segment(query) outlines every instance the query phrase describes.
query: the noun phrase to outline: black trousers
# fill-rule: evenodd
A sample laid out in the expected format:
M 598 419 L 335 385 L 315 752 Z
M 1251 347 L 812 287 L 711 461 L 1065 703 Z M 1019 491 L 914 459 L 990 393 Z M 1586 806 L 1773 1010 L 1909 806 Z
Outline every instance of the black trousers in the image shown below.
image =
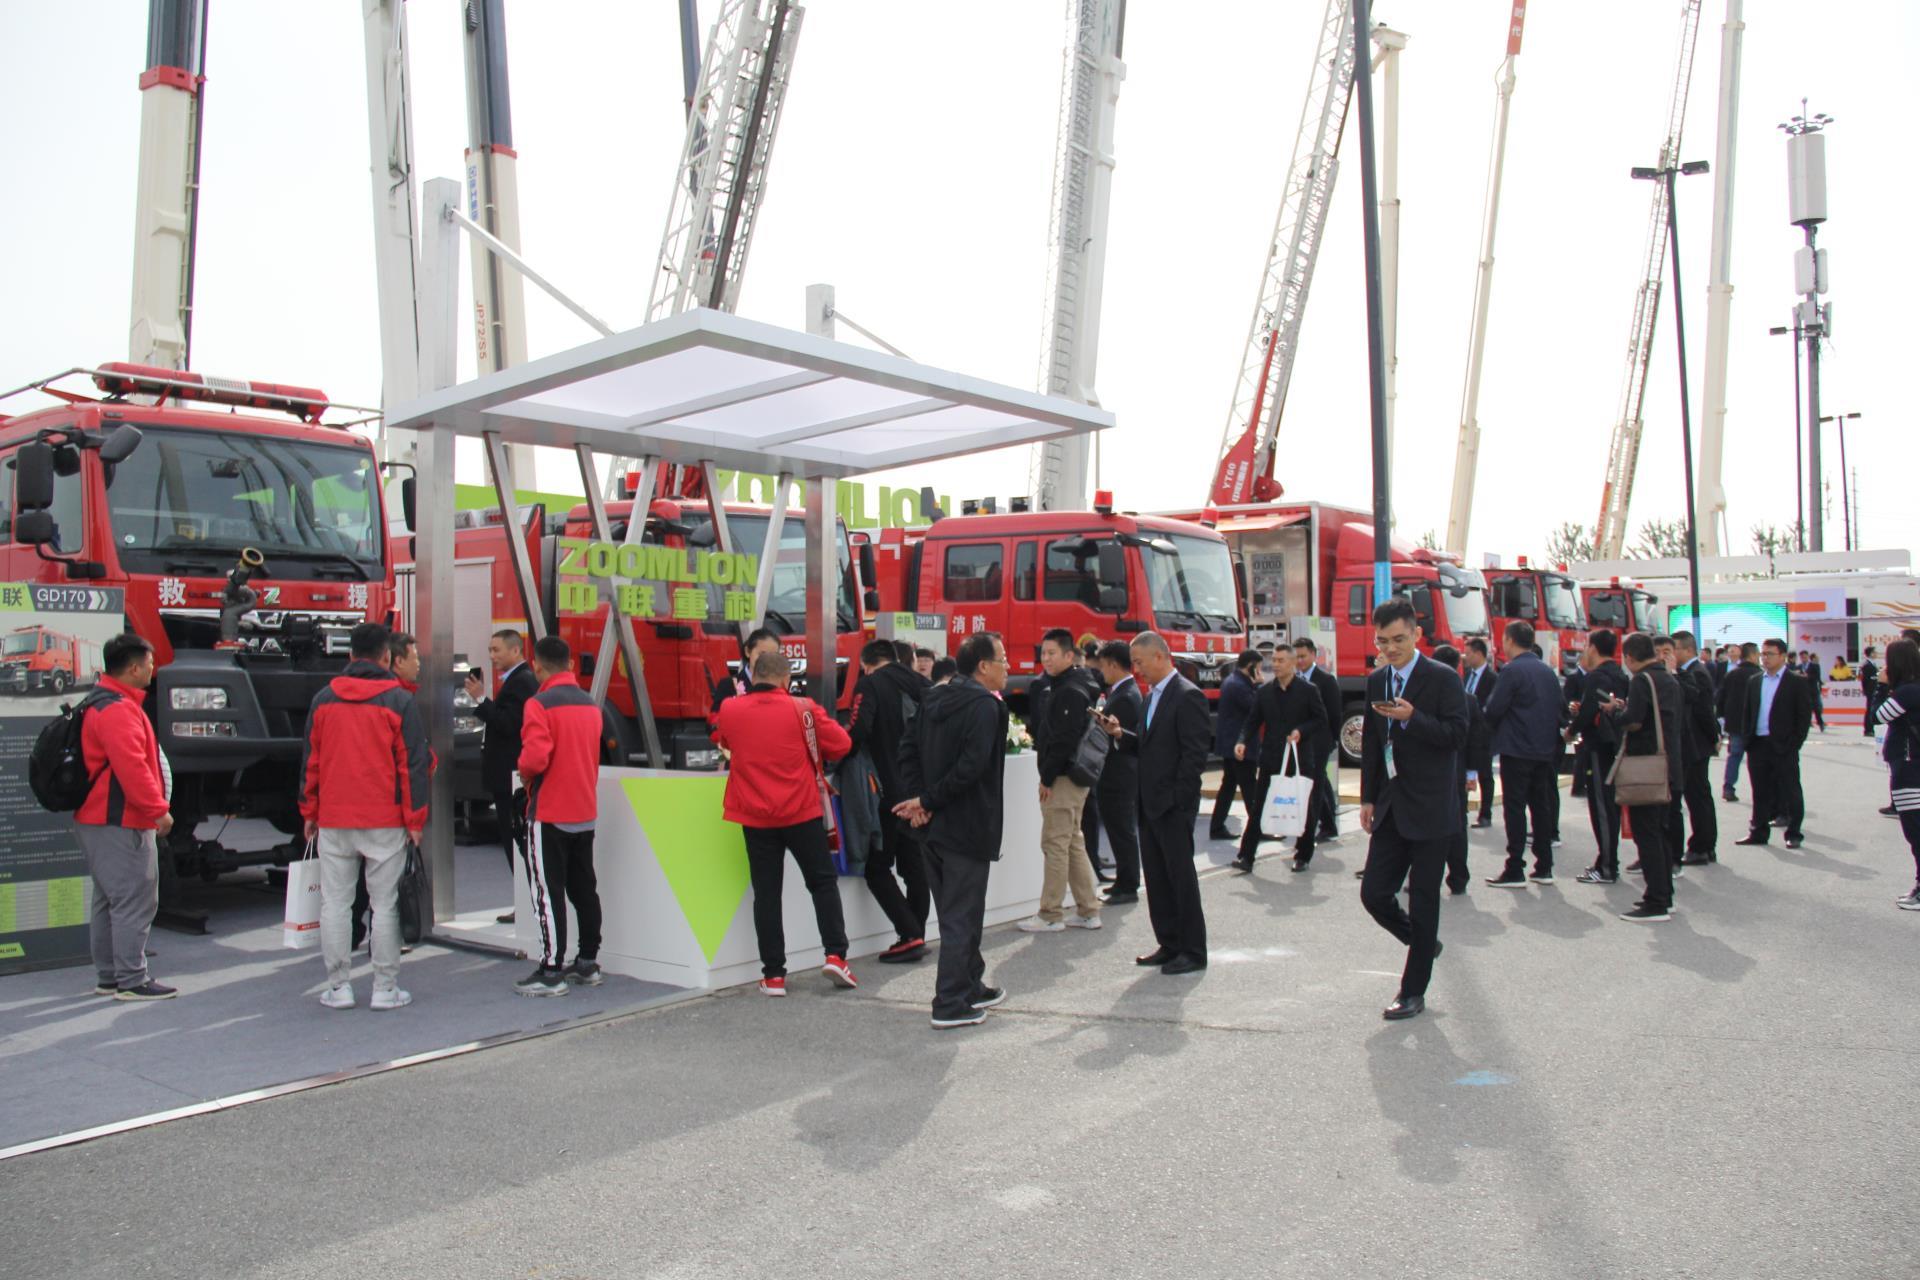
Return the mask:
M 888 811 L 881 814 L 882 847 L 868 857 L 864 872 L 866 882 L 876 901 L 886 915 L 900 940 L 924 940 L 930 902 L 930 892 L 921 843 L 908 824 Z M 905 881 L 905 893 L 900 888 L 900 881 Z
M 509 865 L 510 874 L 517 874 L 520 862 L 516 859 L 516 850 L 524 845 L 526 837 L 519 808 L 515 802 L 513 789 L 510 783 L 504 786 L 494 787 L 490 789 L 501 840 Z
M 844 957 L 848 944 L 836 875 L 823 824 L 818 818 L 789 826 L 766 828 L 744 827 L 754 905 L 753 914 L 764 977 L 785 977 L 786 954 L 782 902 L 786 852 L 792 853 L 812 900 L 824 954 Z
M 1333 784 L 1329 779 L 1327 766 L 1332 755 L 1332 750 L 1316 750 L 1305 764 L 1313 779 L 1313 793 L 1310 810 L 1310 821 L 1316 824 L 1319 837 L 1332 839 L 1338 835 L 1337 816 L 1337 799 Z
M 1157 817 L 1142 813 L 1140 829 L 1142 869 L 1147 893 L 1150 919 L 1159 948 L 1204 962 L 1207 957 L 1206 929 L 1194 859 L 1194 828 L 1198 815 L 1197 805 L 1194 809 L 1179 808 Z
M 1490 749 L 1484 747 L 1468 753 L 1467 768 L 1476 773 L 1480 802 L 1480 819 L 1491 823 L 1493 811 L 1494 782 L 1493 759 Z
M 1714 855 L 1717 847 L 1717 815 L 1711 781 L 1712 759 L 1708 758 L 1684 765 L 1684 790 L 1671 802 L 1666 835 L 1667 844 L 1671 854 L 1677 858 L 1682 850 L 1688 854 Z M 1690 827 L 1691 837 L 1685 834 Z
M 1251 788 L 1246 795 L 1249 817 L 1239 844 L 1239 857 L 1242 862 L 1252 863 L 1263 836 L 1260 822 L 1275 772 L 1262 765 L 1254 768 Z M 1315 838 L 1319 817 L 1310 797 L 1306 825 L 1302 834 L 1296 839 L 1294 852 L 1296 858 L 1305 863 L 1311 861 L 1315 846 Z
M 1445 879 L 1449 889 L 1457 893 L 1465 891 L 1470 883 L 1469 854 L 1469 824 L 1471 820 L 1468 802 L 1468 788 L 1462 768 L 1459 789 L 1461 818 L 1457 829 L 1447 842 L 1446 873 Z
M 928 839 L 924 845 L 927 874 L 941 931 L 932 1014 L 933 1018 L 961 1017 L 970 1012 L 973 1001 L 984 995 L 984 960 L 980 950 L 991 861 L 950 848 L 943 848 L 937 839 Z
M 1253 825 L 1254 813 L 1250 796 L 1253 780 L 1254 767 L 1251 761 L 1241 762 L 1229 755 L 1223 758 L 1221 783 L 1210 817 L 1210 834 L 1215 838 L 1224 838 L 1228 830 L 1226 823 L 1236 791 L 1247 802 L 1249 815 L 1248 826 Z
M 1569 794 L 1573 797 L 1582 797 L 1586 795 L 1590 782 L 1590 772 L 1587 766 L 1590 745 L 1583 737 L 1574 747 L 1573 755 L 1572 778 Z
M 1618 744 L 1593 742 L 1587 748 L 1588 787 L 1586 796 L 1589 820 L 1594 836 L 1597 850 L 1594 867 L 1606 875 L 1617 878 L 1619 871 L 1619 845 L 1621 825 L 1621 811 L 1606 780 L 1617 760 Z
M 551 823 L 537 823 L 532 830 L 532 847 L 527 862 L 530 894 L 543 946 L 542 966 L 556 969 L 565 963 L 568 942 L 565 903 L 571 903 L 579 929 L 577 959 L 587 962 L 596 959 L 602 940 L 602 914 L 593 859 L 594 831 L 568 832 Z
M 1526 844 L 1530 829 L 1537 871 L 1550 871 L 1553 864 L 1551 839 L 1557 825 L 1552 810 L 1552 800 L 1557 794 L 1556 761 L 1501 756 L 1500 762 L 1503 808 L 1507 842 L 1507 871 L 1524 873 Z
M 1100 857 L 1101 835 L 1101 819 L 1098 806 L 1091 792 L 1086 803 L 1083 807 L 1082 818 L 1082 835 L 1090 863 L 1098 870 L 1103 865 Z
M 1423 997 L 1430 981 L 1437 938 L 1440 907 L 1439 891 L 1452 837 L 1409 841 L 1399 831 L 1393 819 L 1376 809 L 1377 817 L 1362 878 L 1361 895 L 1363 905 L 1375 921 L 1409 948 L 1399 994 L 1404 998 Z M 1401 907 L 1397 896 L 1403 883 L 1407 886 L 1411 913 Z
M 1627 811 L 1631 818 L 1633 837 L 1638 852 L 1646 887 L 1642 903 L 1670 911 L 1673 902 L 1672 851 L 1667 842 L 1667 805 L 1651 805 L 1647 806 L 1629 806 Z
M 1089 812 L 1097 807 L 1100 823 L 1104 826 L 1111 844 L 1115 869 L 1113 892 L 1138 892 L 1141 868 L 1138 816 L 1137 768 L 1118 767 L 1110 758 L 1107 772 L 1103 775 L 1094 795 L 1095 802 L 1088 805 Z
M 1747 740 L 1747 756 L 1753 793 L 1753 803 L 1750 835 L 1764 844 L 1768 839 L 1772 818 L 1785 817 L 1787 838 L 1801 838 L 1805 805 L 1801 786 L 1799 753 L 1797 749 L 1776 745 L 1770 736 L 1754 735 Z

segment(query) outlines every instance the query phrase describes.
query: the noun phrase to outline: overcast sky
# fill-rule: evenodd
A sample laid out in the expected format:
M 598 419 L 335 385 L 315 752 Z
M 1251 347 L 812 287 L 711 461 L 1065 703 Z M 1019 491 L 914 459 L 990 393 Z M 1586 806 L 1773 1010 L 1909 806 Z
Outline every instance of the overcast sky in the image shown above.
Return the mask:
M 1063 7 L 1057 0 L 812 0 L 739 310 L 800 329 L 806 284 L 832 282 L 842 311 L 922 361 L 1029 388 L 1037 376 Z M 1098 389 L 1120 424 L 1105 440 L 1103 480 L 1130 509 L 1199 505 L 1210 484 L 1324 7 L 1318 0 L 1134 0 L 1129 8 Z M 1470 554 L 1537 552 L 1560 520 L 1594 521 L 1620 389 L 1651 191 L 1626 171 L 1656 161 L 1677 46 L 1675 0 L 1535 1 L 1517 73 L 1481 416 L 1484 436 Z M 1787 223 L 1785 142 L 1775 127 L 1807 98 L 1834 117 L 1828 152 L 1835 338 L 1822 363 L 1823 411 L 1861 412 L 1846 441 L 1859 477 L 1861 545 L 1910 547 L 1920 542 L 1911 403 L 1916 184 L 1912 159 L 1920 5 L 1886 0 L 1815 6 L 1749 0 L 1739 126 L 1727 482 L 1735 550 L 1755 521 L 1793 518 L 1792 343 L 1765 331 L 1789 320 L 1796 230 Z M 206 372 L 322 386 L 340 401 L 379 403 L 361 5 L 212 0 L 194 364 Z M 2 1 L 0 43 L 9 197 L 0 203 L 0 384 L 125 355 L 146 6 L 133 0 Z M 526 257 L 616 328 L 639 321 L 683 131 L 676 6 L 672 0 L 508 0 L 509 62 Z M 1505 0 L 1377 0 L 1374 16 L 1412 36 L 1403 58 L 1401 311 L 1395 510 L 1405 536 L 1446 526 Z M 1287 496 L 1366 505 L 1370 491 L 1357 132 L 1353 121 L 1281 434 Z M 459 176 L 465 135 L 459 2 L 410 0 L 416 152 L 422 177 Z M 1670 307 L 1662 308 L 1632 520 L 1681 514 L 1679 411 Z M 1697 432 L 1712 178 L 1684 179 L 1679 208 Z M 1712 159 L 1723 0 L 1707 0 L 1688 116 L 1686 157 Z M 1026 492 L 1025 450 L 941 465 L 916 477 L 957 496 Z M 529 352 L 550 354 L 594 335 L 529 289 Z M 1828 547 L 1841 546 L 1837 482 Z M 558 488 L 570 458 L 540 476 Z

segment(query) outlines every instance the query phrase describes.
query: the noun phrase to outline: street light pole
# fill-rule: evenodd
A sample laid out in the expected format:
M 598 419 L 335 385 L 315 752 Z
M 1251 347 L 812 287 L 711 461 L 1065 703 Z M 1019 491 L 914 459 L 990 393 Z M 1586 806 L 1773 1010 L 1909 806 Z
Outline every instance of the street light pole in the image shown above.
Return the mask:
M 1858 411 L 1822 417 L 1817 421 L 1822 424 L 1830 421 L 1836 423 L 1839 435 L 1840 460 L 1843 494 L 1844 544 L 1847 551 L 1855 550 L 1853 507 L 1848 480 L 1849 474 L 1846 451 L 1845 434 L 1845 421 L 1863 416 Z
M 1796 508 L 1796 520 L 1793 532 L 1795 551 L 1804 551 L 1805 502 L 1803 447 L 1803 402 L 1801 382 L 1800 348 L 1801 336 L 1798 309 L 1796 308 L 1794 325 L 1769 328 L 1769 334 L 1775 336 L 1790 334 L 1794 336 L 1793 354 L 1796 478 L 1795 488 Z
M 1352 32 L 1355 79 L 1353 89 L 1359 113 L 1359 124 L 1369 372 L 1369 395 L 1373 489 L 1375 604 L 1385 603 L 1392 596 L 1390 459 L 1388 441 L 1381 240 L 1378 216 L 1378 182 L 1375 164 L 1375 131 L 1370 62 L 1367 49 L 1371 25 L 1369 0 L 1353 0 Z
M 1673 282 L 1671 291 L 1674 307 L 1678 360 L 1686 513 L 1686 545 L 1690 594 L 1691 629 L 1697 638 L 1700 631 L 1701 606 L 1692 437 L 1677 215 L 1677 177 L 1683 174 L 1691 176 L 1708 172 L 1708 162 L 1688 162 L 1659 168 L 1633 168 L 1630 175 L 1637 179 L 1665 181 L 1667 191 L 1666 209 Z

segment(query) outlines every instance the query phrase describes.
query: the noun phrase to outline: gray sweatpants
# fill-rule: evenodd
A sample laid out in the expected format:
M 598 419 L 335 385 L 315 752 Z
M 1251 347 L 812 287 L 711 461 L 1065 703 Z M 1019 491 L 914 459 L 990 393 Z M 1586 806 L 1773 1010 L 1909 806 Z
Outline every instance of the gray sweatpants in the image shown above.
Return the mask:
M 100 984 L 128 990 L 148 982 L 144 952 L 158 903 L 158 857 L 155 831 L 75 823 L 76 837 L 85 855 L 93 882 L 90 924 L 91 953 Z
M 317 845 L 322 874 L 321 943 L 330 987 L 349 983 L 351 968 L 351 911 L 363 858 L 372 913 L 371 946 L 375 991 L 397 988 L 402 937 L 397 910 L 397 891 L 405 866 L 406 832 L 402 829 L 357 829 L 321 828 Z

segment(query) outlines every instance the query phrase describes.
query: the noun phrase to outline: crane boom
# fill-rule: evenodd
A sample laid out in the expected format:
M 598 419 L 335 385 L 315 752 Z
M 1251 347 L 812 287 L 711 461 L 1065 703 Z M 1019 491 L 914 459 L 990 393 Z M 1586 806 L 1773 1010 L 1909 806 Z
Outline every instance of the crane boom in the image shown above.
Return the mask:
M 1514 0 L 1508 31 L 1507 55 L 1496 74 L 1497 102 L 1493 146 L 1486 194 L 1481 242 L 1453 486 L 1445 548 L 1464 557 L 1471 516 L 1480 438 L 1477 409 L 1486 344 L 1499 203 L 1511 101 L 1516 82 L 1515 59 L 1520 51 L 1524 28 L 1525 0 Z
M 1067 0 L 1067 25 L 1054 172 L 1040 385 L 1045 392 L 1093 405 L 1099 404 L 1094 384 L 1114 157 L 1113 134 L 1119 87 L 1125 73 L 1122 52 L 1126 0 Z M 1090 436 L 1043 442 L 1034 449 L 1031 489 L 1038 510 L 1078 509 L 1086 505 L 1089 476 Z
M 129 351 L 132 362 L 177 369 L 186 368 L 190 348 L 195 234 L 197 221 L 199 135 L 203 101 L 205 0 L 150 0 L 146 65 L 139 80 L 142 102 Z
M 1628 363 L 1619 416 L 1612 436 L 1595 536 L 1596 559 L 1619 559 L 1627 534 L 1627 518 L 1642 433 L 1646 377 L 1654 338 L 1668 244 L 1667 184 L 1655 183 L 1640 282 L 1637 289 L 1628 351 Z M 1702 0 L 1686 0 L 1682 13 L 1678 60 L 1667 116 L 1667 128 L 1660 156 L 1661 169 L 1678 165 Z
M 1337 153 L 1356 73 L 1349 0 L 1330 0 L 1321 25 L 1309 87 L 1228 418 L 1210 499 L 1220 505 L 1270 500 L 1281 494 L 1273 473 L 1278 427 L 1296 355 L 1310 283 L 1329 214 L 1337 167 Z
M 1722 36 L 1714 183 L 1714 197 L 1708 296 L 1706 367 L 1698 485 L 1698 547 L 1700 556 L 1720 555 L 1725 544 L 1726 496 L 1721 479 L 1727 408 L 1726 394 L 1732 294 L 1731 252 L 1741 50 L 1744 29 L 1743 0 L 1728 0 Z

